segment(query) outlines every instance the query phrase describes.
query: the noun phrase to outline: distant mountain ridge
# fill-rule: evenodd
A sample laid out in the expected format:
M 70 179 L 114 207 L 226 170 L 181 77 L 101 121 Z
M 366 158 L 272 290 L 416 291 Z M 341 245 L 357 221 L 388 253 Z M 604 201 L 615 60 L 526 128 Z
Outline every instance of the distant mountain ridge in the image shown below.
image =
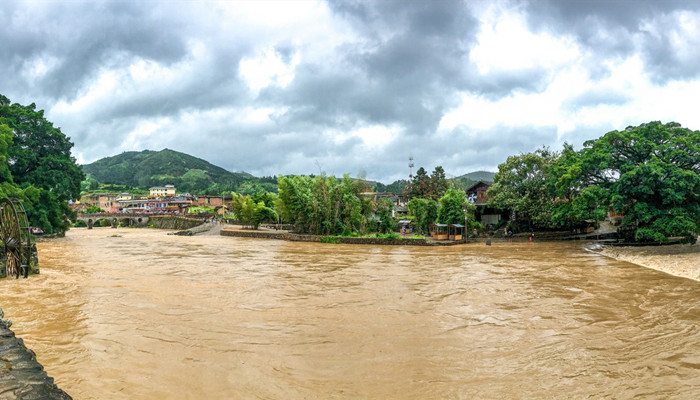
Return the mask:
M 202 191 L 214 184 L 225 186 L 234 186 L 253 177 L 248 173 L 233 173 L 199 158 L 183 153 L 168 149 L 159 151 L 144 150 L 140 152 L 132 151 L 110 157 L 106 157 L 89 164 L 83 165 L 83 171 L 99 182 L 143 188 L 168 184 L 175 184 L 179 191 Z
M 493 182 L 496 173 L 487 171 L 475 171 L 457 177 L 454 179 L 468 179 L 472 181 L 477 182 L 480 180 L 490 181 Z
M 83 170 L 91 179 L 103 184 L 123 185 L 141 189 L 168 184 L 174 184 L 179 192 L 189 192 L 195 194 L 215 194 L 230 191 L 246 194 L 262 190 L 277 192 L 276 181 L 273 177 L 258 178 L 246 172 L 231 172 L 194 156 L 168 149 L 157 151 L 146 150 L 125 152 L 114 156 L 104 158 L 82 166 Z M 464 189 L 481 180 L 493 181 L 494 172 L 484 171 L 474 171 L 452 179 L 459 188 Z M 380 182 L 368 181 L 369 186 L 376 190 L 403 194 L 407 180 L 399 180 L 387 185 Z

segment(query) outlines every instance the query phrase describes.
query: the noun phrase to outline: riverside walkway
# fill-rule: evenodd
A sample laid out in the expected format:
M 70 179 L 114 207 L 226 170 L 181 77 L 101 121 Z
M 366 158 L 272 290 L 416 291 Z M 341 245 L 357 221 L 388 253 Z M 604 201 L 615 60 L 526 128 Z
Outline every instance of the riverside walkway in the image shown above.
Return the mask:
M 53 379 L 43 370 L 43 366 L 37 362 L 35 353 L 26 347 L 22 339 L 15 337 L 14 332 L 10 330 L 6 321 L 2 319 L 4 312 L 0 308 L 0 399 L 7 400 L 37 400 L 41 399 L 60 400 L 73 399 L 56 386 Z

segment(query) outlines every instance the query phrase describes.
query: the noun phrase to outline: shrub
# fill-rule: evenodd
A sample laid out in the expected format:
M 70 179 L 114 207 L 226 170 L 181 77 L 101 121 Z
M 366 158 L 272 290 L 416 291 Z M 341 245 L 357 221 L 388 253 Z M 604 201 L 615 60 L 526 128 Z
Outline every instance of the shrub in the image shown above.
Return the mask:
M 340 238 L 337 236 L 323 236 L 319 239 L 322 243 L 339 244 L 340 242 Z

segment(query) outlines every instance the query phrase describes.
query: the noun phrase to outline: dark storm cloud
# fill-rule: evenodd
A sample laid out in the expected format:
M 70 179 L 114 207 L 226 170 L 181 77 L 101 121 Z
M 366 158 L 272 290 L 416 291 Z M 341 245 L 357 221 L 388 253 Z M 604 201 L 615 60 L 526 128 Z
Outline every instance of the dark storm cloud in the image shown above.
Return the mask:
M 263 94 L 264 101 L 291 106 L 287 117 L 293 120 L 313 118 L 321 125 L 349 118 L 372 124 L 400 124 L 411 134 L 426 134 L 434 131 L 446 109 L 455 104 L 456 96 L 449 96 L 467 85 L 468 80 L 464 72 L 469 48 L 478 24 L 463 3 L 456 1 L 426 2 L 409 1 L 391 2 L 330 2 L 332 9 L 355 27 L 358 38 L 356 43 L 342 47 L 341 67 L 330 69 L 320 65 L 303 63 L 297 67 L 295 79 L 291 86 L 283 89 L 273 89 Z
M 700 38 L 685 37 L 680 22 L 682 10 L 700 10 L 699 2 L 637 1 L 519 1 L 485 2 L 401 0 L 347 1 L 320 3 L 319 26 L 329 26 L 326 31 L 300 25 L 286 32 L 257 20 L 240 9 L 253 3 L 102 1 L 4 1 L 0 11 L 0 93 L 24 104 L 35 102 L 76 143 L 75 149 L 87 162 L 125 150 L 160 149 L 166 147 L 196 155 L 232 170 L 245 170 L 262 175 L 315 172 L 318 163 L 331 174 L 367 172 L 369 178 L 384 180 L 407 175 L 406 159 L 410 153 L 428 170 L 439 164 L 455 176 L 475 168 L 493 168 L 508 156 L 565 139 L 576 143 L 615 128 L 593 121 L 590 127 L 577 127 L 563 135 L 555 126 L 537 127 L 512 121 L 506 113 L 488 116 L 498 126 L 477 131 L 464 123 L 449 132 L 439 128 L 442 118 L 460 105 L 464 96 L 487 103 L 546 92 L 562 67 L 536 61 L 524 68 L 492 68 L 482 73 L 472 59 L 483 21 L 477 19 L 479 8 L 491 6 L 526 17 L 532 31 L 576 42 L 580 56 L 573 62 L 587 73 L 592 89 L 564 97 L 560 109 L 570 113 L 598 105 L 620 106 L 635 100 L 633 94 L 598 88 L 598 80 L 608 78 L 617 64 L 636 54 L 656 82 L 697 77 L 700 60 Z M 272 52 L 286 66 L 294 66 L 292 82 L 251 89 L 239 69 L 242 60 L 262 57 Z M 372 147 L 349 133 L 371 127 L 395 133 L 395 140 Z M 134 66 L 152 67 L 163 74 L 142 82 L 129 75 Z M 99 93 L 97 80 L 106 76 L 118 81 L 112 93 Z M 269 119 L 245 115 L 269 107 Z M 316 41 L 320 31 L 328 34 L 328 41 Z M 281 4 L 268 4 L 264 14 Z M 493 50 L 480 47 L 484 54 Z
M 155 8 L 141 6 L 137 3 L 123 2 L 96 3 L 72 2 L 43 2 L 30 7 L 12 2 L 9 7 L 0 12 L 0 20 L 4 28 L 0 33 L 0 57 L 10 62 L 3 62 L 1 68 L 11 76 L 20 76 L 23 69 L 30 67 L 26 62 L 32 60 L 36 62 L 44 58 L 56 59 L 56 65 L 39 82 L 27 82 L 38 86 L 42 94 L 49 97 L 72 99 L 101 69 L 128 66 L 134 58 L 143 58 L 166 64 L 180 60 L 186 52 L 185 44 L 181 38 L 173 34 L 180 24 L 177 13 L 162 14 Z
M 536 30 L 551 29 L 561 34 L 573 34 L 585 48 L 597 54 L 597 58 L 626 57 L 638 52 L 642 56 L 647 68 L 657 82 L 665 82 L 671 79 L 691 79 L 700 76 L 700 69 L 696 68 L 700 60 L 700 42 L 695 37 L 684 37 L 683 32 L 678 31 L 679 13 L 687 11 L 696 13 L 700 11 L 700 2 L 695 1 L 621 0 L 564 0 L 536 1 L 524 2 L 531 28 Z M 673 45 L 674 38 L 680 34 L 682 40 L 690 40 L 690 45 L 680 52 Z M 650 32 L 647 25 L 658 27 L 658 31 Z

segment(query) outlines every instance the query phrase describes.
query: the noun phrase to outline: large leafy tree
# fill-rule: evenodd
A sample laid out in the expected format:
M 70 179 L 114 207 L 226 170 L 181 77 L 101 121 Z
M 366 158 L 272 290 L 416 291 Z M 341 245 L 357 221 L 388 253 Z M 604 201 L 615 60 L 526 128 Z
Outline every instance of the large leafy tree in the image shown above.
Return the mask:
M 670 236 L 683 236 L 694 242 L 700 230 L 700 132 L 683 128 L 677 123 L 663 124 L 657 121 L 619 131 L 610 131 L 599 139 L 586 142 L 583 149 L 571 160 L 569 169 L 560 181 L 560 186 L 568 186 L 582 195 L 589 191 L 608 195 L 607 202 L 614 211 L 624 214 L 623 223 L 634 227 L 634 240 L 666 242 Z
M 557 200 L 553 205 L 552 212 L 552 226 L 556 228 L 565 228 L 570 229 L 581 227 L 590 222 L 604 220 L 608 212 L 610 201 L 610 194 L 608 190 L 596 185 L 592 185 L 583 178 L 582 171 L 583 167 L 581 155 L 573 149 L 571 145 L 565 143 L 564 148 L 557 160 L 552 164 L 549 176 L 549 184 L 550 192 L 556 196 Z
M 467 203 L 466 194 L 464 191 L 453 188 L 449 188 L 446 192 L 440 199 L 440 207 L 438 211 L 437 221 L 440 223 L 449 224 L 465 224 L 465 207 Z
M 500 164 L 498 173 L 494 176 L 494 185 L 488 189 L 489 206 L 499 209 L 510 210 L 514 211 L 519 219 L 528 221 L 531 227 L 544 228 L 549 228 L 551 223 L 551 214 L 555 201 L 549 189 L 550 173 L 552 164 L 556 161 L 558 155 L 545 147 L 534 152 L 508 157 L 505 163 Z
M 66 201 L 80 196 L 80 184 L 84 177 L 82 170 L 76 163 L 71 154 L 72 143 L 63 133 L 44 117 L 43 111 L 37 111 L 35 104 L 24 106 L 17 104 L 11 104 L 7 97 L 0 95 L 0 124 L 5 124 L 12 132 L 12 140 L 7 151 L 7 163 L 13 182 L 23 189 L 25 204 L 30 223 L 50 233 L 62 233 L 68 228 L 68 220 L 72 213 Z

